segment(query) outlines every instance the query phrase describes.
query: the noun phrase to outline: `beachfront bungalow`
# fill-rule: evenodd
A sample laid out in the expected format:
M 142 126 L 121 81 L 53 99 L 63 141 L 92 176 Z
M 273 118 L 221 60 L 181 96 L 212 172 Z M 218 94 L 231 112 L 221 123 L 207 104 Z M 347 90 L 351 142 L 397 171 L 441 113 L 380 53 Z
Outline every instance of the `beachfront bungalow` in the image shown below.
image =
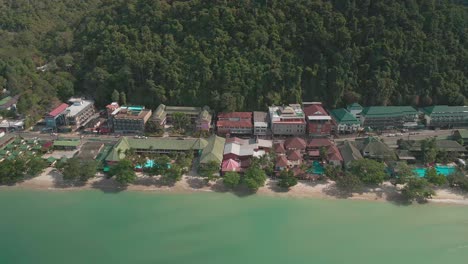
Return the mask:
M 363 157 L 373 159 L 384 161 L 387 160 L 396 160 L 395 152 L 391 149 L 384 143 L 375 137 L 368 137 L 364 139 L 356 139 L 356 146 L 360 151 Z
M 345 168 L 349 168 L 350 165 L 353 161 L 358 160 L 363 158 L 362 155 L 359 150 L 355 145 L 354 142 L 349 141 L 345 140 L 342 144 L 338 145 L 338 148 L 340 152 L 343 159 L 343 164 Z

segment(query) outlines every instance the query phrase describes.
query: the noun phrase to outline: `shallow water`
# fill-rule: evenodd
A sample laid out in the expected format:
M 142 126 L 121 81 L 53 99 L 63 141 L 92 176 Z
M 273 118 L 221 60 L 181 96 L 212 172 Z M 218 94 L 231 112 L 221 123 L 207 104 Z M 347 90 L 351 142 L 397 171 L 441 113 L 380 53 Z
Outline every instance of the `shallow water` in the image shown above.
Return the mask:
M 468 206 L 430 205 L 401 207 L 386 203 L 359 201 L 307 199 L 293 199 L 255 196 L 240 198 L 230 194 L 207 193 L 189 194 L 161 194 L 134 192 L 108 194 L 97 191 L 62 192 L 2 190 L 0 194 L 0 263 L 235 263 L 390 263 L 468 263 Z

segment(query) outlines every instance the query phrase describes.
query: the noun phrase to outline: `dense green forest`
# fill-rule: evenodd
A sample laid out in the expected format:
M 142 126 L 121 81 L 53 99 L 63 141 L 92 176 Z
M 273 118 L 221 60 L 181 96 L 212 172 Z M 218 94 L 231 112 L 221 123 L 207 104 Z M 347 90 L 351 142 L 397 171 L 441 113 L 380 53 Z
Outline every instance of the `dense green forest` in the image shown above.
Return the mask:
M 60 0 L 50 1 L 2 0 L 0 4 L 0 85 L 15 93 L 22 93 L 19 109 L 39 116 L 57 98 L 62 100 L 74 93 L 94 98 L 101 106 L 109 101 L 114 90 L 126 93 L 129 103 L 142 104 L 154 109 L 159 103 L 178 105 L 208 105 L 218 110 L 247 110 L 264 109 L 271 104 L 317 100 L 323 100 L 328 107 L 339 107 L 356 100 L 365 105 L 393 105 L 410 104 L 417 106 L 436 104 L 463 105 L 468 95 L 468 6 L 460 0 L 268 0 L 203 0 L 183 1 L 131 0 Z M 47 65 L 45 71 L 37 71 L 36 67 Z

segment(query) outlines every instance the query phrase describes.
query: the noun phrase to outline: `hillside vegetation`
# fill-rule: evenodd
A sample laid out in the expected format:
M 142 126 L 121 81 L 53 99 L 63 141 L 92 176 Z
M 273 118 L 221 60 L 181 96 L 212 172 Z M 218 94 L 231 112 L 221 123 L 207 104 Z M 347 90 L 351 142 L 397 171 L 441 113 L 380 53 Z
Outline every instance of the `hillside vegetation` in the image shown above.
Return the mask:
M 380 0 L 255 0 L 223 1 L 219 0 L 165 1 L 133 0 L 74 1 L 70 0 L 44 1 L 22 1 L 0 1 L 0 84 L 15 93 L 24 93 L 20 108 L 27 110 L 43 111 L 55 98 L 64 99 L 73 93 L 91 96 L 101 105 L 109 101 L 114 90 L 126 93 L 129 102 L 154 108 L 160 103 L 179 105 L 209 105 L 217 110 L 231 111 L 265 109 L 266 105 L 315 100 L 323 100 L 328 107 L 338 107 L 357 100 L 366 105 L 395 105 L 408 104 L 419 106 L 434 104 L 463 105 L 468 94 L 468 7 L 460 1 L 438 0 L 408 0 L 402 1 Z M 34 68 L 46 64 L 48 68 L 44 73 Z

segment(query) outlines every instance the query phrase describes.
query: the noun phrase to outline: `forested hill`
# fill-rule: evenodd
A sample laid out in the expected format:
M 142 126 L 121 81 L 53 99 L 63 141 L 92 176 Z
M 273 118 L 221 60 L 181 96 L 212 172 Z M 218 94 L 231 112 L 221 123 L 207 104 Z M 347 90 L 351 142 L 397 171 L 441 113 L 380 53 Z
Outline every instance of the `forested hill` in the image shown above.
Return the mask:
M 11 88 L 13 79 L 8 77 L 10 66 L 21 58 L 20 71 L 32 71 L 43 63 L 53 63 L 54 67 L 37 75 L 38 82 L 59 82 L 47 88 L 46 96 L 56 95 L 63 98 L 69 95 L 72 84 L 76 93 L 93 96 L 99 104 L 108 103 L 114 90 L 126 93 L 129 102 L 154 108 L 160 103 L 179 105 L 208 105 L 220 111 L 265 109 L 266 105 L 300 101 L 323 100 L 328 107 L 340 106 L 357 100 L 366 105 L 390 105 L 411 104 L 417 106 L 436 104 L 462 105 L 468 95 L 468 7 L 459 1 L 439 0 L 330 0 L 252 0 L 224 1 L 208 0 L 177 1 L 121 0 L 87 1 L 57 0 L 59 6 L 63 6 L 63 14 L 51 17 L 40 27 L 27 27 L 29 21 L 38 21 L 38 16 L 23 16 L 1 23 L 2 34 L 13 39 L 7 43 L 14 50 L 25 48 L 27 56 L 9 56 L 11 48 L 1 45 L 0 84 Z M 1 13 L 14 14 L 24 6 L 9 7 L 0 3 Z M 27 91 L 35 88 L 29 81 L 16 90 Z M 43 5 L 42 10 L 49 8 L 57 11 L 55 5 Z M 38 5 L 37 1 L 28 1 L 29 5 Z

